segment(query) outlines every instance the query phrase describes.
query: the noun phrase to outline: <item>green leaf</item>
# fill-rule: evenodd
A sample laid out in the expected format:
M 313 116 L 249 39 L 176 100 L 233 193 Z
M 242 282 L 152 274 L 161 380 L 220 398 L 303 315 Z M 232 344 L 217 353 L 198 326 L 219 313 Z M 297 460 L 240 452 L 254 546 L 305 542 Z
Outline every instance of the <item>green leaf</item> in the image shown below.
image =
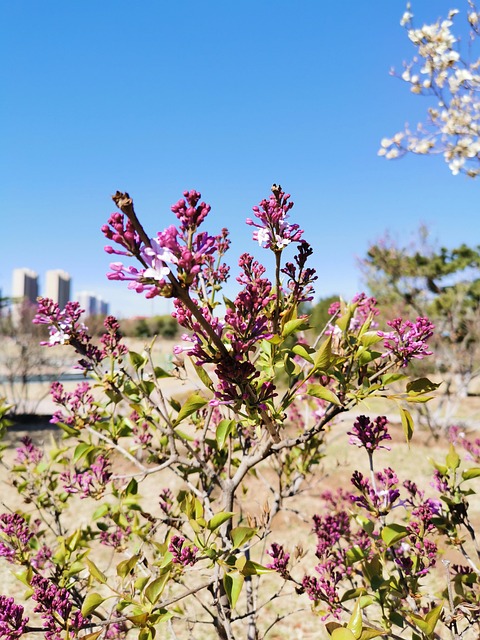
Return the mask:
M 360 341 L 359 341 L 362 346 L 367 347 L 371 346 L 379 342 L 384 339 L 383 338 L 379 336 L 377 332 L 375 331 L 367 331 L 361 336 Z
M 233 609 L 235 607 L 237 602 L 243 586 L 245 578 L 243 575 L 237 572 L 232 572 L 224 575 L 223 581 L 226 594 L 230 603 Z
M 138 483 L 136 479 L 132 477 L 125 489 L 125 495 L 137 495 L 138 491 Z
M 315 355 L 314 360 L 314 371 L 320 371 L 327 372 L 331 364 L 333 359 L 331 346 L 332 342 L 332 338 L 330 335 L 327 340 L 323 343 Z
M 208 522 L 207 527 L 209 530 L 213 531 L 219 527 L 228 520 L 234 516 L 234 512 L 219 512 L 212 517 Z
M 308 351 L 304 344 L 296 344 L 292 349 L 293 353 L 294 353 L 308 362 L 312 364 L 314 363 L 313 359 L 310 354 L 315 352 L 310 347 Z
M 117 575 L 122 578 L 125 578 L 134 568 L 137 564 L 139 559 L 141 555 L 137 554 L 121 562 L 117 566 Z
M 385 631 L 380 629 L 376 629 L 369 627 L 364 627 L 360 636 L 359 640 L 369 640 L 376 637 L 380 636 L 385 635 Z
M 442 383 L 434 383 L 427 378 L 419 378 L 408 383 L 405 390 L 409 393 L 423 394 L 428 393 L 437 389 Z
M 275 570 L 266 567 L 260 564 L 250 560 L 247 560 L 242 567 L 241 573 L 246 576 L 257 575 L 261 575 L 274 572 Z
M 439 619 L 443 609 L 443 605 L 439 605 L 433 609 L 425 616 L 425 620 L 427 624 L 427 628 L 426 631 L 427 635 L 432 635 L 434 631 L 436 625 Z
M 163 575 L 155 579 L 146 587 L 145 591 L 145 595 L 151 604 L 156 604 L 156 603 L 163 592 L 166 585 L 170 576 L 170 572 L 166 571 Z
M 475 478 L 480 476 L 480 468 L 478 467 L 473 467 L 462 472 L 462 476 L 463 480 L 467 480 Z
M 341 403 L 338 397 L 329 389 L 319 384 L 311 384 L 307 386 L 306 394 L 311 396 L 325 400 L 329 402 L 338 406 L 341 406 Z
M 223 449 L 224 446 L 228 437 L 232 432 L 236 424 L 235 420 L 223 419 L 225 420 L 221 420 L 217 427 L 216 432 L 216 438 L 217 444 L 219 449 Z
M 358 354 L 358 361 L 361 366 L 365 365 L 379 358 L 382 354 L 379 352 L 367 350 L 365 350 Z
M 213 390 L 214 384 L 213 386 L 213 382 L 204 367 L 202 366 L 196 365 L 192 360 L 192 363 L 199 378 L 206 388 Z
M 413 436 L 414 428 L 414 424 L 413 419 L 409 411 L 399 406 L 401 419 L 405 437 L 408 444 Z
M 391 384 L 398 381 L 404 380 L 408 378 L 409 377 L 404 374 L 400 373 L 396 372 L 398 373 L 387 373 L 383 375 L 382 375 L 381 379 L 382 385 L 386 385 Z
M 240 547 L 253 537 L 256 533 L 257 529 L 245 526 L 238 526 L 240 527 L 233 528 L 230 533 L 231 540 L 232 540 L 234 549 Z
M 396 542 L 408 535 L 408 529 L 402 525 L 396 523 L 392 523 L 382 529 L 381 536 L 383 540 L 387 546 L 392 546 Z
M 338 627 L 334 629 L 331 635 L 332 640 L 358 640 L 354 634 L 351 630 L 345 627 Z
M 352 566 L 354 563 L 364 559 L 365 557 L 365 552 L 359 545 L 355 545 L 347 549 L 346 554 L 346 559 L 349 566 Z
M 347 624 L 347 628 L 351 630 L 357 640 L 360 636 L 362 631 L 362 615 L 360 606 L 360 602 L 358 599 L 355 604 L 349 621 Z
M 137 370 L 144 366 L 146 362 L 146 358 L 140 354 L 134 351 L 129 351 L 129 359 L 133 367 Z
M 90 451 L 94 451 L 94 446 L 88 443 L 82 443 L 79 443 L 75 449 L 73 457 L 73 462 L 75 463 L 77 462 Z
M 309 328 L 308 322 L 305 319 L 299 318 L 286 322 L 283 328 L 282 333 L 282 337 L 286 338 L 290 335 L 300 330 L 305 330 Z
M 154 366 L 154 374 L 156 379 L 171 377 L 172 377 L 172 375 L 162 368 L 158 366 Z
M 94 610 L 104 602 L 105 598 L 97 593 L 93 592 L 86 596 L 85 600 L 84 600 L 82 605 L 81 610 L 82 615 L 86 617 L 91 614 Z
M 454 444 L 450 444 L 449 452 L 446 457 L 446 461 L 447 467 L 451 470 L 455 470 L 459 467 L 460 463 L 460 458 L 457 453 L 453 445 Z
M 207 404 L 207 400 L 198 394 L 194 393 L 187 400 L 180 410 L 176 419 L 174 422 L 175 427 L 183 420 L 194 413 Z

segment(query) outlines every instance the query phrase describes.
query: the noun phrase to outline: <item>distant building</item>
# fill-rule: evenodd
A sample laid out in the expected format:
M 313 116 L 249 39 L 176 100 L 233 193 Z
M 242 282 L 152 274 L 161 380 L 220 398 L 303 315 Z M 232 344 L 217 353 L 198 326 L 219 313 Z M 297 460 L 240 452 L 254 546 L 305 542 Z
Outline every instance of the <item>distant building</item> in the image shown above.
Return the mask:
M 98 315 L 103 316 L 108 315 L 109 309 L 109 304 L 103 300 L 103 299 L 92 292 L 87 291 L 77 292 L 76 299 L 85 313 L 85 317 Z
M 45 290 L 45 296 L 51 299 L 58 304 L 60 308 L 64 308 L 67 303 L 70 299 L 70 293 L 71 279 L 69 274 L 62 270 L 50 270 L 46 272 Z
M 18 268 L 13 271 L 12 288 L 12 298 L 18 301 L 23 300 L 27 300 L 32 303 L 35 303 L 39 293 L 38 280 L 38 274 L 33 270 L 25 268 Z

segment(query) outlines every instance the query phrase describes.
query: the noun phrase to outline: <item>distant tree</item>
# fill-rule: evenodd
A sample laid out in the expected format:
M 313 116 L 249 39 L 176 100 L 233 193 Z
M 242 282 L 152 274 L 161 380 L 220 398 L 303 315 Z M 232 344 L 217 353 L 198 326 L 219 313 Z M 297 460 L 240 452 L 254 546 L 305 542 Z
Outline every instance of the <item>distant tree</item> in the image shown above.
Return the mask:
M 426 122 L 419 124 L 413 132 L 408 125 L 403 131 L 382 140 L 379 154 L 389 159 L 397 158 L 409 153 L 424 155 L 443 154 L 452 174 L 462 173 L 475 178 L 480 172 L 480 77 L 479 38 L 480 14 L 473 0 L 465 3 L 466 9 L 466 26 L 463 30 L 468 42 L 462 41 L 462 27 L 456 22 L 456 32 L 452 32 L 458 9 L 449 10 L 446 18 L 418 28 L 414 26 L 414 16 L 409 2 L 400 23 L 407 31 L 408 37 L 416 49 L 416 54 L 412 61 L 403 63 L 404 70 L 399 77 L 409 85 L 412 93 L 433 98 Z M 391 75 L 397 75 L 394 70 Z
M 414 320 L 416 316 L 428 316 L 436 325 L 435 337 L 431 342 L 435 356 L 429 363 L 444 381 L 442 400 L 436 410 L 422 406 L 423 418 L 436 435 L 442 427 L 448 427 L 462 399 L 467 395 L 473 380 L 480 376 L 480 247 L 471 248 L 464 244 L 454 249 L 441 248 L 436 250 L 430 243 L 425 229 L 420 229 L 421 246 L 400 247 L 388 237 L 371 246 L 363 263 L 369 288 L 381 304 L 398 315 L 407 314 Z
M 320 298 L 316 304 L 312 306 L 308 313 L 310 317 L 309 322 L 310 326 L 318 333 L 322 331 L 331 320 L 331 316 L 328 312 L 331 305 L 339 300 L 339 295 L 332 295 L 324 298 Z

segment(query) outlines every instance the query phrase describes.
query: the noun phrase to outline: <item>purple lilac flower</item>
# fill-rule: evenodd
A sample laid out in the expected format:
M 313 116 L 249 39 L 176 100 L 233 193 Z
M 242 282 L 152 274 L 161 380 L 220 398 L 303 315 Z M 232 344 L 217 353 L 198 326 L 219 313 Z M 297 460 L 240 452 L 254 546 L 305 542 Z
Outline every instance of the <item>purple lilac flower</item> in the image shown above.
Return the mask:
M 395 473 L 392 469 L 386 468 L 383 473 L 379 472 L 375 475 L 378 486 L 377 490 L 374 489 L 370 480 L 357 470 L 352 474 L 351 481 L 355 488 L 359 491 L 360 496 L 351 495 L 351 501 L 364 508 L 368 511 L 376 515 L 386 515 L 391 509 L 399 497 L 400 493 L 397 487 L 398 483 L 398 479 Z
M 14 640 L 20 638 L 26 631 L 26 626 L 29 620 L 28 617 L 23 617 L 24 610 L 23 606 L 15 604 L 14 599 L 0 594 L 0 638 L 4 638 L 6 640 Z
M 0 547 L 0 556 L 5 557 L 8 562 L 13 563 L 18 554 L 23 554 L 34 534 L 23 517 L 16 513 L 5 513 L 0 516 Z
M 64 408 L 54 413 L 50 421 L 53 424 L 61 422 L 71 426 L 76 426 L 80 427 L 88 425 L 93 425 L 99 421 L 101 417 L 96 408 L 90 385 L 86 382 L 79 383 L 73 392 L 66 392 L 63 385 L 57 381 L 51 384 L 51 396 L 54 403 Z
M 106 332 L 101 336 L 100 341 L 103 346 L 102 353 L 102 357 L 104 358 L 108 356 L 119 358 L 126 354 L 128 350 L 126 346 L 121 343 L 122 337 L 118 320 L 114 316 L 108 315 L 104 321 L 104 327 L 106 328 Z
M 35 446 L 31 438 L 25 435 L 21 440 L 23 446 L 16 448 L 16 456 L 15 461 L 20 464 L 28 465 L 30 464 L 36 466 L 42 458 L 43 454 L 42 450 Z
M 53 553 L 52 549 L 44 544 L 40 548 L 36 554 L 36 555 L 31 558 L 31 563 L 34 568 L 38 570 L 44 568 L 48 565 L 52 565 L 51 560 Z
M 253 235 L 253 239 L 258 241 L 259 245 L 268 248 L 277 253 L 282 251 L 289 243 L 300 241 L 303 231 L 299 229 L 299 225 L 295 224 L 291 225 L 286 222 L 288 217 L 288 212 L 293 206 L 293 202 L 289 202 L 290 196 L 283 191 L 280 186 L 273 185 L 272 190 L 272 194 L 269 200 L 265 199 L 260 202 L 258 206 L 253 207 L 254 215 L 261 223 L 257 223 L 249 218 L 246 221 L 247 224 L 256 228 Z
M 67 493 L 76 494 L 78 493 L 82 499 L 90 497 L 97 499 L 103 495 L 105 488 L 111 477 L 110 462 L 103 456 L 99 456 L 95 462 L 87 469 L 83 471 L 76 471 L 72 474 L 68 471 L 61 474 L 61 479 L 64 484 L 64 488 Z
M 380 448 L 389 450 L 389 448 L 379 443 L 391 439 L 386 427 L 388 421 L 385 416 L 378 416 L 373 423 L 367 416 L 361 415 L 356 420 L 351 431 L 346 433 L 351 436 L 348 443 L 360 447 L 364 447 L 367 451 L 372 452 Z
M 108 626 L 104 636 L 106 640 L 121 640 L 126 637 L 128 630 L 125 620 L 115 620 L 123 615 L 119 612 L 115 611 L 113 614 L 111 619 L 113 620 Z
M 285 267 L 280 271 L 289 277 L 287 286 L 291 293 L 290 303 L 297 305 L 303 302 L 308 302 L 312 300 L 314 291 L 312 283 L 319 278 L 315 274 L 315 269 L 311 268 L 306 268 L 307 259 L 312 255 L 313 251 L 308 243 L 304 241 L 300 241 L 298 245 L 298 251 L 294 258 L 295 264 L 291 262 L 286 263 Z
M 102 358 L 100 350 L 91 343 L 91 339 L 84 324 L 79 321 L 83 312 L 78 302 L 68 302 L 63 310 L 60 309 L 59 305 L 49 298 L 44 298 L 40 297 L 38 300 L 38 310 L 33 322 L 35 324 L 44 324 L 49 325 L 50 338 L 48 342 L 42 342 L 41 344 L 47 346 L 53 346 L 57 344 L 70 344 L 75 347 L 76 352 L 84 357 L 79 361 L 80 368 L 91 369 L 94 364 L 99 362 Z
M 36 613 L 40 613 L 44 621 L 45 640 L 62 640 L 64 634 L 62 632 L 68 628 L 70 632 L 76 633 L 85 625 L 86 620 L 78 610 L 73 610 L 73 604 L 70 594 L 67 589 L 59 587 L 51 581 L 37 574 L 32 577 L 31 585 L 34 590 L 32 599 L 38 603 L 34 610 Z
M 160 501 L 159 503 L 162 510 L 166 515 L 170 515 L 172 509 L 173 501 L 173 493 L 169 488 L 165 488 L 161 490 L 159 495 Z
M 288 568 L 288 563 L 290 558 L 290 554 L 284 550 L 283 546 L 277 543 L 272 543 L 271 547 L 266 553 L 273 558 L 273 562 L 266 565 L 266 567 L 274 570 L 280 574 L 284 579 L 287 579 L 289 575 Z
M 416 322 L 407 321 L 403 321 L 402 318 L 397 318 L 386 323 L 394 330 L 390 332 L 385 332 L 381 331 L 377 332 L 380 337 L 384 338 L 384 348 L 387 350 L 385 356 L 392 355 L 401 360 L 403 367 L 407 366 L 410 360 L 414 358 L 421 359 L 434 353 L 428 350 L 427 340 L 433 335 L 434 326 L 427 317 L 417 317 Z
M 181 536 L 172 536 L 168 549 L 173 555 L 173 562 L 181 565 L 185 567 L 189 565 L 193 566 L 197 560 L 196 556 L 199 549 L 195 546 L 185 546 L 185 538 Z

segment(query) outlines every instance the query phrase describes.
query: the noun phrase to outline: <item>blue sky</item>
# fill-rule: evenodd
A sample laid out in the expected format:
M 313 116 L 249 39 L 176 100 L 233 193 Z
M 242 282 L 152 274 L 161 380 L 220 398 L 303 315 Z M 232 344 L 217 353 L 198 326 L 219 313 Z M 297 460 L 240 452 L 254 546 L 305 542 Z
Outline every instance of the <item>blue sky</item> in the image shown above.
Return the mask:
M 399 22 L 406 4 L 399 0 L 324 2 L 317 0 L 126 1 L 0 0 L 0 57 L 3 62 L 0 109 L 1 144 L 0 153 L 2 244 L 0 263 L 0 287 L 4 296 L 10 293 L 12 268 L 26 266 L 39 272 L 42 286 L 46 269 L 63 268 L 72 275 L 74 291 L 91 289 L 111 301 L 111 311 L 123 315 L 164 312 L 164 301 L 146 301 L 120 283 L 110 283 L 104 278 L 109 262 L 100 228 L 115 208 L 109 197 L 119 188 L 133 195 L 137 211 L 151 236 L 175 221 L 170 209 L 185 189 L 198 189 L 213 208 L 207 227 L 212 233 L 227 225 L 234 239 L 230 257 L 234 275 L 237 256 L 246 249 L 262 256 L 251 240 L 252 229 L 244 224 L 254 204 L 269 194 L 270 184 L 277 182 L 293 195 L 292 221 L 300 223 L 314 249 L 313 264 L 318 271 L 317 296 L 339 293 L 348 297 L 363 288 L 356 260 L 387 228 L 401 242 L 407 242 L 423 222 L 442 245 L 478 244 L 478 184 L 461 176 L 452 177 L 442 159 L 408 157 L 392 163 L 376 156 L 381 138 L 423 118 L 428 101 L 410 94 L 405 84 L 389 75 L 389 69 L 412 56 L 413 50 Z M 419 22 L 433 20 L 456 4 L 443 0 L 419 0 L 412 5 Z

